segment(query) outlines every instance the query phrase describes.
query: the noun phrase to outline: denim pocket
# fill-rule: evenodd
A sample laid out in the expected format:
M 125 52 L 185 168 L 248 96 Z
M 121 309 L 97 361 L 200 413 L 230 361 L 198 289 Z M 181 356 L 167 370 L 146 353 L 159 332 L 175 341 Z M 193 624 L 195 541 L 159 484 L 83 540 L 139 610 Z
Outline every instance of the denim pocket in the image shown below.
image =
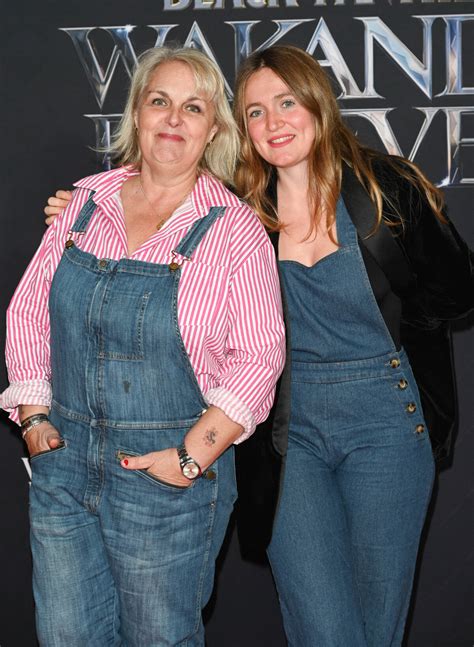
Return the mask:
M 102 312 L 102 330 L 106 332 L 100 336 L 100 344 L 99 357 L 103 359 L 123 361 L 140 360 L 144 359 L 143 341 L 144 321 L 147 307 L 150 300 L 151 292 L 137 293 L 130 292 L 125 289 L 112 291 L 105 300 Z
M 29 456 L 30 462 L 42 457 L 48 456 L 52 454 L 54 454 L 66 448 L 67 446 L 67 442 L 63 439 L 61 439 L 61 441 L 58 447 L 42 451 L 30 456 L 30 458 Z
M 195 483 L 195 480 L 191 481 L 189 486 L 181 486 L 169 483 L 161 479 L 156 475 L 152 473 L 147 469 L 143 469 L 141 470 L 134 470 L 133 473 L 162 488 L 162 489 L 176 493 L 182 493 L 192 489 Z M 119 449 L 116 453 L 116 458 L 120 461 L 129 456 L 141 456 L 138 452 L 131 451 L 127 449 Z

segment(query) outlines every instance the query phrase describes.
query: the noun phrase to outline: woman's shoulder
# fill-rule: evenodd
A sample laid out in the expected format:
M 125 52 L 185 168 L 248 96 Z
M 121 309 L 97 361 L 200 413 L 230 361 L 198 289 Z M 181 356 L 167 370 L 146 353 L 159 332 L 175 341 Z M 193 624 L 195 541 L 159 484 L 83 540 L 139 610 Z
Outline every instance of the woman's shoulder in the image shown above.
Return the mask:
M 244 227 L 253 226 L 256 230 L 260 230 L 263 226 L 254 210 L 243 200 L 238 197 L 231 188 L 225 185 L 219 180 L 212 176 L 208 176 L 208 185 L 209 201 L 216 206 L 224 206 L 226 209 L 226 214 L 229 220 L 233 222 L 236 227 Z
M 235 259 L 239 259 L 239 266 L 254 252 L 264 246 L 271 246 L 266 230 L 254 210 L 244 201 L 239 198 L 231 189 L 215 178 L 209 177 L 209 199 L 214 206 L 224 206 L 226 210 L 223 226 L 229 231 L 229 243 L 231 247 L 231 256 Z
M 93 174 L 82 178 L 74 182 L 73 186 L 77 188 L 96 192 L 111 188 L 118 187 L 122 184 L 127 177 L 138 174 L 137 172 L 133 167 L 129 165 Z

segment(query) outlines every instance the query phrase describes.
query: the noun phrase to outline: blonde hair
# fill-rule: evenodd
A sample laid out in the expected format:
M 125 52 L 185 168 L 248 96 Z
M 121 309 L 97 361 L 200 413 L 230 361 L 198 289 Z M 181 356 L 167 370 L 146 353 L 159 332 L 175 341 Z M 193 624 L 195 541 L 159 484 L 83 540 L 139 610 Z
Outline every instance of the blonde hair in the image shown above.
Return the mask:
M 258 154 L 249 136 L 245 103 L 245 91 L 249 79 L 262 68 L 269 68 L 284 82 L 303 107 L 313 115 L 315 123 L 315 137 L 309 157 L 309 200 L 312 213 L 312 223 L 308 238 L 324 216 L 331 239 L 331 226 L 335 220 L 336 206 L 341 188 L 343 161 L 349 164 L 367 191 L 376 208 L 376 220 L 372 233 L 377 229 L 383 218 L 383 200 L 390 202 L 381 189 L 372 167 L 372 161 L 383 158 L 402 176 L 424 194 L 436 216 L 442 220 L 443 195 L 414 164 L 400 157 L 384 155 L 361 145 L 354 134 L 343 121 L 328 77 L 320 65 L 306 52 L 294 46 L 275 46 L 253 54 L 244 61 L 237 75 L 234 99 L 234 113 L 241 137 L 241 150 L 234 182 L 237 191 L 256 211 L 268 230 L 280 230 L 278 217 L 267 191 L 274 168 Z M 402 215 L 398 212 L 397 205 L 390 204 L 399 219 L 403 222 Z M 396 224 L 391 219 L 388 224 Z
M 211 144 L 206 147 L 198 167 L 199 172 L 207 171 L 226 183 L 232 183 L 239 146 L 238 132 L 226 97 L 224 80 L 218 67 L 209 57 L 195 49 L 180 47 L 149 48 L 138 58 L 138 64 L 132 77 L 129 91 L 124 111 L 108 152 L 112 155 L 115 162 L 122 165 L 131 164 L 139 168 L 142 160 L 134 117 L 152 75 L 159 65 L 168 62 L 180 62 L 189 66 L 194 74 L 197 90 L 204 93 L 208 100 L 212 102 L 215 110 L 215 122 L 218 130 Z

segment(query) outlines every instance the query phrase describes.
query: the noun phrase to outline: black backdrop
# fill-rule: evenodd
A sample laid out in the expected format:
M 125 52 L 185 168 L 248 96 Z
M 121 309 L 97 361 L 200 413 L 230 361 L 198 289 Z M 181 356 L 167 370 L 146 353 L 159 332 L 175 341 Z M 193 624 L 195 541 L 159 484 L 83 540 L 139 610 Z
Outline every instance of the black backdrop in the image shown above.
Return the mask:
M 46 196 L 58 187 L 69 187 L 73 180 L 101 169 L 106 162 L 88 148 L 106 141 L 108 131 L 120 111 L 134 54 L 156 44 L 158 39 L 192 43 L 214 55 L 231 86 L 239 59 L 256 48 L 275 41 L 293 43 L 308 49 L 326 64 L 350 123 L 368 144 L 412 157 L 423 166 L 433 180 L 445 186 L 451 217 L 467 240 L 474 244 L 474 221 L 472 214 L 474 123 L 474 8 L 472 3 L 447 0 L 243 0 L 182 0 L 75 2 L 19 0 L 2 5 L 1 35 L 3 100 L 1 104 L 3 185 L 0 218 L 0 309 L 4 312 L 16 285 L 44 230 L 41 211 Z M 474 418 L 472 400 L 474 365 L 472 320 L 457 324 L 455 352 L 460 405 L 460 423 L 454 456 L 439 475 L 423 544 L 407 638 L 408 647 L 469 647 L 473 643 L 472 590 L 473 493 L 472 468 Z M 1 568 L 0 647 L 35 647 L 27 525 L 28 463 L 16 431 L 4 415 L 0 417 L 0 523 Z M 268 569 L 241 561 L 232 528 L 220 559 L 217 592 L 206 611 L 208 647 L 283 646 L 284 642 L 276 597 Z M 7 385 L 6 369 L 0 368 L 0 391 Z M 2 316 L 0 334 L 4 336 L 4 320 Z

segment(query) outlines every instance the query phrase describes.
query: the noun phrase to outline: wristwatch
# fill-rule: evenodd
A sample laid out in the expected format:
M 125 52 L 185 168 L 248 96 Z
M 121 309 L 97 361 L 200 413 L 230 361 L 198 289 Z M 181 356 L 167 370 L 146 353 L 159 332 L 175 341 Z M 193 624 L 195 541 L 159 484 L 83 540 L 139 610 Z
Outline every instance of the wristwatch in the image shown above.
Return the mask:
M 202 474 L 201 468 L 197 462 L 192 458 L 188 454 L 184 442 L 177 448 L 178 457 L 182 473 L 187 479 L 192 480 L 199 478 Z

